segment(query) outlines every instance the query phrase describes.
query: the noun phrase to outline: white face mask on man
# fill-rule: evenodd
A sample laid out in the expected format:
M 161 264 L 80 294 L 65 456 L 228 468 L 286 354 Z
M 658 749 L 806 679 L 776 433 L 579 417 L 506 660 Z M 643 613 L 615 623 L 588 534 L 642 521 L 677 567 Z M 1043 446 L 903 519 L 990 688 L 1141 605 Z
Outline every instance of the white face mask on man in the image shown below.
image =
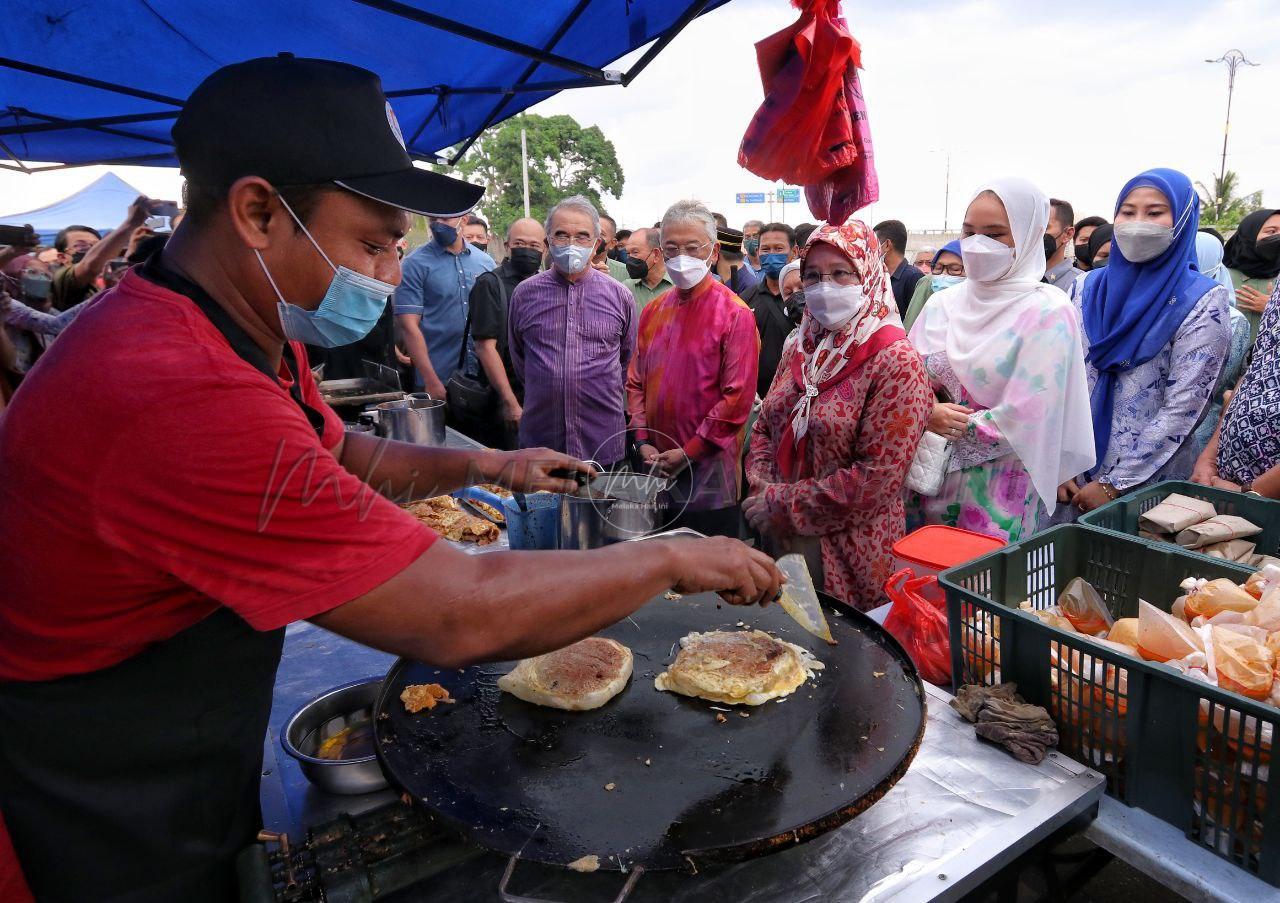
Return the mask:
M 688 291 L 700 284 L 707 276 L 710 271 L 710 260 L 684 255 L 680 255 L 665 261 L 667 273 L 675 286 L 681 290 Z

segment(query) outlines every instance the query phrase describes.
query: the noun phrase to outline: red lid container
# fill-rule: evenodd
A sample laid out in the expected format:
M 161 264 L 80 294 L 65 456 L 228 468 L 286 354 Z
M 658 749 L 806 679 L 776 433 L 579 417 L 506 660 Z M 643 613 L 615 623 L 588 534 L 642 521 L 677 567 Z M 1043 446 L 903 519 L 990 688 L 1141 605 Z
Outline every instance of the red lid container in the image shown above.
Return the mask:
M 1002 540 L 962 529 L 939 525 L 929 525 L 912 532 L 895 543 L 892 548 L 893 554 L 901 561 L 935 571 L 940 571 L 964 563 L 1008 545 Z

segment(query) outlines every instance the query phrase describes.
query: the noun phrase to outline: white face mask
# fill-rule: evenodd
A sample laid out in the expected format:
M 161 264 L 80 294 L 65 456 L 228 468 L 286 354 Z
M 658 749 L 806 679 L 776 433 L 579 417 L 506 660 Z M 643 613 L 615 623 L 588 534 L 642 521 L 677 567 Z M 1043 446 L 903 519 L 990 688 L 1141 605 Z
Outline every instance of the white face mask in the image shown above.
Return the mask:
M 858 284 L 844 286 L 824 281 L 804 289 L 805 308 L 821 326 L 829 330 L 839 329 L 849 322 L 866 307 L 866 297 L 862 285 Z
M 553 266 L 565 274 L 572 275 L 585 271 L 593 252 L 593 248 L 586 248 L 571 244 L 562 247 L 552 244 L 550 254 Z
M 1140 263 L 1152 260 L 1164 253 L 1172 243 L 1175 231 L 1170 227 L 1150 222 L 1124 222 L 1113 224 L 1113 239 L 1120 249 L 1125 259 L 1133 263 Z
M 966 278 L 981 283 L 992 283 L 998 281 L 1009 273 L 1015 260 L 1015 249 L 985 235 L 971 235 L 961 240 L 961 248 Z M 1035 253 L 1041 253 L 1038 246 Z
M 665 261 L 668 275 L 677 288 L 686 291 L 690 290 L 702 282 L 707 276 L 710 270 L 710 261 L 685 255 L 681 255 Z

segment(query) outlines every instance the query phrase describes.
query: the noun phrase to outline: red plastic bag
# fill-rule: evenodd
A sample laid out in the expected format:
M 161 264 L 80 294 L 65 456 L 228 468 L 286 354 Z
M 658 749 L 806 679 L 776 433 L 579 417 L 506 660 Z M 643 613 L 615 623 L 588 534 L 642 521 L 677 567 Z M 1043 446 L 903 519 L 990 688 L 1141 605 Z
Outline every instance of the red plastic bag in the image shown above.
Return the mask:
M 748 126 L 739 151 L 739 164 L 764 178 L 804 185 L 813 214 L 833 222 L 843 222 L 853 211 L 878 199 L 878 186 L 872 162 L 871 141 L 857 70 L 861 63 L 860 48 L 839 13 L 839 0 L 794 0 L 803 12 L 795 24 L 759 42 L 756 46 L 765 99 Z
M 936 576 L 915 577 L 910 568 L 894 573 L 883 586 L 893 605 L 883 625 L 903 646 L 917 667 L 924 680 L 939 686 L 950 686 L 952 678 L 948 620 L 945 606 L 928 601 L 922 593 L 938 583 Z

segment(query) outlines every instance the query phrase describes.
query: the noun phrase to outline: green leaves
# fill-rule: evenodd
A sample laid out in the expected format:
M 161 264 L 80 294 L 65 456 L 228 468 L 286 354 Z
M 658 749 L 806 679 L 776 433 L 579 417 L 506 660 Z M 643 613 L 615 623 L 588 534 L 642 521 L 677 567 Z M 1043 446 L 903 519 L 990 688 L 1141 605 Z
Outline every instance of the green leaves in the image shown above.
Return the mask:
M 1201 224 L 1215 228 L 1224 233 L 1234 230 L 1246 215 L 1262 206 L 1261 191 L 1245 195 L 1238 195 L 1239 185 L 1238 174 L 1233 171 L 1226 171 L 1222 178 L 1214 176 L 1212 190 L 1202 182 L 1195 183 L 1201 197 L 1202 208 Z
M 584 128 L 570 115 L 545 116 L 521 114 L 483 133 L 452 173 L 486 186 L 479 210 L 490 222 L 495 233 L 500 235 L 511 222 L 523 215 L 523 188 L 521 158 L 521 129 L 526 130 L 529 167 L 530 209 L 532 216 L 542 220 L 551 206 L 568 195 L 582 194 L 603 210 L 602 197 L 606 194 L 616 198 L 622 194 L 625 181 L 614 146 L 597 126 Z

